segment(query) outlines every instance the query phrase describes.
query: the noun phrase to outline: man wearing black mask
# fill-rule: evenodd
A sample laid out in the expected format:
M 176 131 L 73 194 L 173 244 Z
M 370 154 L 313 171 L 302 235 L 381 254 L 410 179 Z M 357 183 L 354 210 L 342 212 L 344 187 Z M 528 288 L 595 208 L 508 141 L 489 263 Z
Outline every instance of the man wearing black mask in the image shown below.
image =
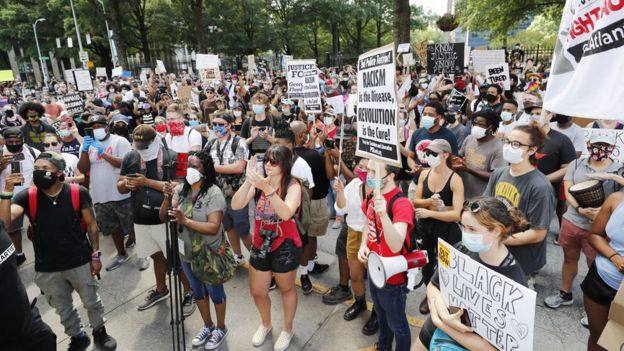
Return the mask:
M 129 122 L 129 118 L 122 114 L 118 114 L 113 117 L 111 124 L 112 123 L 111 133 L 125 138 L 130 142 L 132 142 L 128 126 Z
M 41 121 L 40 118 L 44 115 L 45 110 L 42 104 L 31 102 L 25 102 L 20 108 L 19 115 L 28 122 L 20 128 L 23 134 L 25 143 L 41 151 L 44 151 L 44 145 L 45 135 L 48 133 L 56 133 L 55 129 L 51 126 Z
M 503 91 L 502 87 L 496 84 L 491 84 L 487 89 L 484 99 L 487 103 L 487 105 L 485 105 L 481 108 L 484 109 L 493 110 L 496 114 L 500 115 L 502 111 L 502 99 L 501 94 L 502 96 Z M 477 112 L 479 111 L 474 111 Z

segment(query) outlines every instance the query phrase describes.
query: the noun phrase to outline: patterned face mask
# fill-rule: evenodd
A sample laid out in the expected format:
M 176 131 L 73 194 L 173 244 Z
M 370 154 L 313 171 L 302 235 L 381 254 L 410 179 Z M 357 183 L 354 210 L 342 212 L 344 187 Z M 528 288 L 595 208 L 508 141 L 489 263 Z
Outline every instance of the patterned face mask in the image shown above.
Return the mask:
M 608 158 L 611 156 L 613 152 L 615 147 L 613 145 L 603 144 L 593 144 L 593 145 L 588 143 L 588 149 L 593 160 L 600 161 Z

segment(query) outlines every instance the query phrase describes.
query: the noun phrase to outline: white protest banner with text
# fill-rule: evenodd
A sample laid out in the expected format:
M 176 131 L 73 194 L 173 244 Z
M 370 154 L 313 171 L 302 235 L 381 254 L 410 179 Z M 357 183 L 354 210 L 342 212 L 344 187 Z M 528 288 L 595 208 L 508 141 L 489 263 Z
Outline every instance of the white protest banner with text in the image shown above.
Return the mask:
M 123 70 L 122 66 L 118 66 L 113 69 L 112 72 L 111 76 L 114 77 L 119 77 L 123 74 Z
M 67 84 L 71 84 L 70 83 L 75 85 L 75 81 L 74 79 L 73 72 L 70 68 L 69 70 L 64 70 L 64 77 Z
M 96 77 L 107 77 L 106 67 L 96 67 Z
M 352 117 L 356 115 L 355 109 L 357 104 L 358 95 L 356 94 L 349 94 L 347 102 L 347 107 L 346 114 L 348 117 Z
M 77 70 L 73 70 L 73 74 L 77 91 L 90 91 L 94 90 L 93 82 L 91 78 L 89 70 L 75 69 Z
M 462 308 L 467 311 L 474 331 L 499 350 L 508 351 L 519 350 L 533 350 L 534 325 L 536 297 L 536 292 L 490 269 L 474 260 L 443 240 L 438 238 L 438 262 L 440 290 L 446 305 Z
M 304 108 L 306 113 L 321 113 L 322 109 L 318 75 L 317 72 L 317 66 L 315 60 L 291 60 L 286 63 L 287 90 L 288 98 L 293 99 L 298 99 L 303 102 Z
M 486 66 L 499 63 L 501 62 L 505 62 L 505 50 L 473 50 L 471 54 L 472 60 L 473 70 L 477 73 L 486 73 Z
M 399 146 L 398 106 L 395 85 L 395 74 L 396 56 L 394 50 L 394 43 L 389 45 L 373 50 L 359 56 L 357 70 L 357 93 L 358 97 L 357 110 L 357 141 L 356 156 L 376 159 L 385 163 L 401 167 L 401 162 Z
M 196 67 L 199 71 L 201 69 L 214 68 L 218 68 L 219 66 L 219 60 L 217 55 L 209 54 L 196 54 Z
M 486 73 L 486 83 L 491 84 L 496 84 L 502 86 L 504 90 L 511 90 L 510 84 L 509 67 L 507 63 L 503 62 L 503 63 L 488 65 L 485 67 Z

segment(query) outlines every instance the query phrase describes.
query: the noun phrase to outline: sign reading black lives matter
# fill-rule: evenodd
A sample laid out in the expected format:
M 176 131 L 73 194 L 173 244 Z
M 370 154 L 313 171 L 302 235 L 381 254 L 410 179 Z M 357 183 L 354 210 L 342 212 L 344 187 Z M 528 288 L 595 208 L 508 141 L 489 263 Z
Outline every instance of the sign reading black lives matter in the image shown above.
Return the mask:
M 386 46 L 373 50 L 359 56 L 357 79 L 357 93 L 358 97 L 357 110 L 357 143 L 356 156 L 376 159 L 385 163 L 401 167 L 401 162 L 398 135 L 398 107 L 395 86 L 395 60 L 394 43 Z
M 73 116 L 76 114 L 82 114 L 84 111 L 84 105 L 82 97 L 77 93 L 70 93 L 65 95 L 63 99 L 64 104 L 67 112 L 69 116 Z
M 302 102 L 306 113 L 321 113 L 322 111 L 318 72 L 315 60 L 291 60 L 286 63 L 287 81 L 287 94 L 290 99 L 297 99 Z
M 493 346 L 500 350 L 509 351 L 533 350 L 534 324 L 536 296 L 536 292 L 492 270 L 461 252 L 443 240 L 438 238 L 439 284 L 443 299 L 447 306 L 459 307 L 467 311 L 473 330 L 485 339 Z
M 464 57 L 465 43 L 456 43 L 454 44 L 436 44 L 428 45 L 427 50 L 427 72 L 430 74 L 438 74 L 442 73 L 451 74 L 462 74 L 464 70 Z

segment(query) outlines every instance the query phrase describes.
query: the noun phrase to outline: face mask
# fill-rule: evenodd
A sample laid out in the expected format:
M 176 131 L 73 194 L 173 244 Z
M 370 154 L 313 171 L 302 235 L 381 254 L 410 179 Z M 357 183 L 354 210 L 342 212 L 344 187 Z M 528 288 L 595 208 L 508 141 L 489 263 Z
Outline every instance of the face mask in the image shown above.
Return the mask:
M 523 160 L 523 150 L 519 148 L 518 149 L 514 149 L 511 145 L 504 145 L 503 148 L 503 159 L 511 164 L 518 164 L 522 162 Z
M 65 138 L 71 135 L 71 132 L 69 130 L 65 129 L 62 129 L 58 131 L 58 135 L 62 138 Z
M 591 146 L 593 145 L 588 145 L 588 149 L 590 153 L 592 159 L 597 161 L 601 161 L 608 158 L 612 155 L 614 148 L 614 146 L 608 145 L 610 146 L 597 145 Z
M 168 127 L 164 124 L 159 124 L 155 126 L 156 131 L 160 133 L 162 133 L 166 132 L 167 128 Z
M 368 171 L 364 171 L 360 169 L 356 168 L 354 172 L 357 177 L 364 183 L 365 182 L 367 182 L 367 177 Z
M 565 115 L 561 115 L 557 114 L 553 119 L 553 121 L 558 122 L 556 123 L 564 124 L 570 121 L 571 118 L 570 117 Z
M 368 187 L 372 189 L 376 189 L 378 183 L 380 189 L 383 188 L 384 184 L 384 181 L 382 180 L 378 180 L 372 177 L 368 177 L 368 174 L 367 177 L 366 182 Z
M 107 134 L 106 128 L 98 128 L 100 129 L 95 129 L 93 130 L 94 138 L 97 140 L 103 140 L 106 138 Z
M 471 135 L 473 136 L 477 139 L 481 139 L 485 137 L 487 133 L 487 129 L 477 126 L 473 126 L 471 130 Z
M 28 116 L 28 121 L 30 121 L 35 122 L 40 120 L 40 117 L 38 116 L 30 116 L 29 118 Z
M 430 116 L 423 116 L 421 120 L 421 126 L 425 128 L 426 129 L 431 129 L 435 124 L 435 118 Z
M 5 116 L 8 118 L 10 118 L 14 116 L 14 111 L 12 110 L 8 110 L 5 112 Z
M 43 170 L 33 170 L 33 180 L 34 184 L 37 188 L 44 189 L 48 189 L 56 183 L 57 179 L 57 175 L 49 171 Z
M 420 85 L 421 89 L 427 89 L 428 87 L 428 83 L 421 83 Z
M 497 97 L 496 95 L 490 94 L 486 94 L 485 93 L 484 98 L 486 101 L 491 103 L 492 102 L 496 101 Z
M 17 153 L 21 151 L 23 147 L 23 143 L 19 143 L 21 144 L 12 145 L 6 144 L 4 145 L 6 146 L 8 151 L 12 153 Z
M 253 104 L 252 107 L 253 112 L 257 115 L 265 113 L 265 106 L 260 104 Z
M 111 93 L 114 93 L 115 91 L 115 89 L 111 89 L 113 88 L 109 89 L 110 94 Z
M 454 114 L 450 114 L 450 115 L 445 116 L 445 119 L 448 124 L 454 124 L 457 120 L 456 116 Z
M 501 113 L 501 117 L 502 121 L 507 122 L 511 120 L 512 120 L 513 116 L 511 112 L 506 111 L 502 111 Z
M 199 125 L 199 121 L 197 120 L 190 120 L 189 122 L 189 126 L 191 127 L 195 127 Z
M 184 122 L 181 122 L 178 121 L 174 122 L 170 122 L 168 123 L 170 134 L 173 136 L 180 136 L 184 134 L 185 125 Z
M 432 168 L 434 168 L 438 167 L 441 163 L 440 157 L 439 156 L 435 156 L 431 155 L 429 156 L 425 156 L 425 160 L 426 160 L 428 165 Z
M 191 185 L 195 184 L 196 183 L 201 180 L 203 176 L 197 169 L 193 168 L 188 168 L 187 170 L 187 174 L 185 178 L 187 182 Z
M 324 117 L 323 120 L 324 125 L 328 126 L 332 124 L 333 122 L 333 118 L 331 117 Z
M 158 157 L 159 147 L 160 143 L 155 139 L 150 144 L 147 149 L 139 150 L 137 150 L 142 160 L 146 162 L 151 161 L 157 158 Z
M 483 235 L 470 233 L 463 231 L 462 234 L 462 243 L 466 248 L 472 252 L 479 253 L 485 252 L 489 250 L 492 246 L 492 242 L 486 245 L 483 241 Z
M 128 129 L 125 127 L 115 127 L 114 126 L 113 131 L 114 134 L 123 136 L 128 135 Z
M 226 128 L 223 126 L 215 126 L 214 129 L 215 132 L 222 136 L 226 134 Z
M 240 117 L 242 115 L 242 111 L 235 111 L 237 110 L 233 111 L 234 116 L 236 117 Z

